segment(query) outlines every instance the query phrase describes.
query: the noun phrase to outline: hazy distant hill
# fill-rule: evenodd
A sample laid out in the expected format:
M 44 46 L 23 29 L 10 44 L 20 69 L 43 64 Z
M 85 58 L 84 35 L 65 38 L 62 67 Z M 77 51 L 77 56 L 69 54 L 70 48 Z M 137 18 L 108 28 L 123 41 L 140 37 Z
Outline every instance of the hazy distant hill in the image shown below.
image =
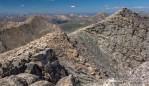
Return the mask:
M 145 12 L 141 11 L 143 12 L 137 12 L 140 16 L 145 17 L 149 17 L 149 12 Z
M 79 17 L 72 20 L 71 21 L 60 25 L 61 28 L 65 31 L 71 32 L 78 29 L 89 25 L 95 23 L 97 23 L 104 19 L 109 15 L 105 13 L 98 13 L 98 14 L 91 16 L 83 16 L 85 17 L 79 16 Z

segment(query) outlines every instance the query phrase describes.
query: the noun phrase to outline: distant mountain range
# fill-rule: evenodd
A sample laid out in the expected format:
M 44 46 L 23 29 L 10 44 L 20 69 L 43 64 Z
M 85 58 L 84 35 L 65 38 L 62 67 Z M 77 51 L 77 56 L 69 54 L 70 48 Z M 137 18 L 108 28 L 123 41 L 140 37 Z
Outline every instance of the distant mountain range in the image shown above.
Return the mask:
M 76 18 L 83 17 L 92 16 L 89 14 L 26 14 L 12 13 L 0 13 L 0 21 L 7 21 L 22 22 L 24 21 L 31 16 L 36 15 L 41 16 L 48 20 L 49 21 L 53 21 L 55 23 L 59 24 L 60 23 L 63 21 L 68 21 L 72 20 Z M 55 22 L 54 21 L 55 19 Z M 56 22 L 57 21 L 59 22 Z
M 84 15 L 84 16 L 81 15 L 66 23 L 60 24 L 60 26 L 64 31 L 71 32 L 73 31 L 81 28 L 87 26 L 91 24 L 97 23 L 104 19 L 108 16 L 110 16 L 108 14 L 104 13 L 98 13 L 98 14 L 91 16 Z
M 36 16 L 40 16 L 44 18 L 51 23 L 59 25 L 64 31 L 71 32 L 80 28 L 91 24 L 96 23 L 102 20 L 108 16 L 108 14 L 104 13 L 99 13 L 94 15 L 84 14 L 57 14 L 53 15 L 43 14 L 39 14 Z M 8 13 L 4 15 L 0 14 L 0 21 L 3 22 L 23 22 L 31 16 L 33 15 L 25 14 L 8 14 Z

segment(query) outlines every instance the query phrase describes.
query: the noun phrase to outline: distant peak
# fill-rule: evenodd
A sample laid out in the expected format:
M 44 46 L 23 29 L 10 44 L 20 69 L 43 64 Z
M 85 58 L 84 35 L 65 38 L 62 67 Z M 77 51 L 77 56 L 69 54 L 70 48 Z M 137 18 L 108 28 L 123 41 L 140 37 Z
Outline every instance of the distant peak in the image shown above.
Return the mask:
M 133 12 L 128 8 L 123 7 L 118 11 L 123 12 L 128 11 Z
M 121 15 L 123 17 L 129 16 L 134 13 L 129 9 L 127 8 L 121 8 L 118 12 L 114 13 L 117 15 Z
M 43 17 L 34 15 L 35 16 L 32 16 L 25 21 L 27 23 L 34 21 L 43 20 L 45 19 Z
M 115 17 L 122 17 L 133 18 L 137 18 L 135 17 L 140 18 L 140 15 L 138 13 L 134 13 L 128 8 L 122 7 L 124 8 L 122 8 L 118 11 L 107 18 L 107 19 Z

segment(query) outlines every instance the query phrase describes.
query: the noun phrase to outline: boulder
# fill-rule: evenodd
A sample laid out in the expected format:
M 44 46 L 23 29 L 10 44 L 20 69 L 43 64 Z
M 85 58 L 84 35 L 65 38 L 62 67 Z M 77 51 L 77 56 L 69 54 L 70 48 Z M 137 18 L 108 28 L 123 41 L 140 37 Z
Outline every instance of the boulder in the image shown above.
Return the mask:
M 27 68 L 26 68 L 25 72 L 28 73 L 36 75 L 40 77 L 40 79 L 43 79 L 42 73 L 42 69 L 35 63 L 33 62 L 31 62 L 27 64 Z
M 55 85 L 50 82 L 46 81 L 38 81 L 34 83 L 29 85 L 30 86 L 53 86 Z
M 49 63 L 45 66 L 45 71 L 49 73 L 48 74 L 50 75 L 50 78 L 53 83 L 57 83 L 61 78 L 67 76 L 68 74 L 67 70 L 62 66 L 59 64 L 59 61 L 54 61 L 56 62 L 51 63 L 53 64 Z
M 49 50 L 38 52 L 40 53 L 35 53 L 37 54 L 33 55 L 31 59 L 36 59 L 36 60 L 41 62 L 44 67 L 49 61 L 50 63 L 55 61 L 59 59 L 57 58 L 53 49 L 47 49 Z
M 24 73 L 25 71 L 27 66 L 25 65 L 20 65 L 22 66 L 15 67 L 11 69 L 3 74 L 2 73 L 2 77 L 11 76 L 12 75 L 16 75 L 20 73 Z M 3 70 L 4 70 L 4 68 L 2 68 Z M 3 72 L 4 72 L 4 71 L 3 71 Z
M 14 75 L 13 75 L 9 77 L 7 77 L 0 79 L 0 86 L 28 86 L 28 84 L 25 79 L 18 77 Z
M 70 75 L 68 76 L 67 76 L 61 79 L 57 82 L 56 86 L 80 86 L 78 82 L 73 76 L 74 75 Z
M 28 84 L 29 85 L 40 80 L 39 76 L 38 76 L 31 74 L 26 73 L 23 73 L 16 75 L 17 77 L 22 78 L 25 80 L 26 80 L 26 81 Z

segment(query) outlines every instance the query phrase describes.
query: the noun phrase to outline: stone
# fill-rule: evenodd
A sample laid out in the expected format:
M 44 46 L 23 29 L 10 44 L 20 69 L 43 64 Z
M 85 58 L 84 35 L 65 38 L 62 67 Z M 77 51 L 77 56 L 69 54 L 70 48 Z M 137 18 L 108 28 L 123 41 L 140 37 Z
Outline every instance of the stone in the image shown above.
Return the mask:
M 23 78 L 28 84 L 29 85 L 42 79 L 38 78 L 40 77 L 32 74 L 25 73 L 21 73 L 15 76 L 18 76 L 16 77 Z
M 48 63 L 45 67 L 45 71 L 49 73 L 51 81 L 54 83 L 56 83 L 63 77 L 67 76 L 68 74 L 67 70 L 63 67 L 60 65 L 58 61 L 55 62 L 51 64 L 52 63 Z
M 38 81 L 34 83 L 29 85 L 30 86 L 40 86 L 38 85 L 43 86 L 56 86 L 50 82 L 46 81 Z
M 80 86 L 78 82 L 73 76 L 74 75 L 71 75 L 64 77 L 57 82 L 56 86 Z
M 18 76 L 11 75 L 13 76 L 7 77 L 0 79 L 0 86 L 28 86 L 28 84 L 25 80 L 25 79 L 17 77 Z
M 94 75 L 96 70 L 98 69 L 92 67 L 88 67 L 88 70 L 91 75 Z
M 30 59 L 31 53 L 27 51 L 24 53 L 24 54 L 19 56 L 20 64 L 24 65 L 24 64 L 29 62 L 29 57 Z
M 28 73 L 36 75 L 40 77 L 40 79 L 43 79 L 42 73 L 42 69 L 35 63 L 33 62 L 31 62 L 27 64 L 27 68 L 26 68 L 25 72 Z
M 86 61 L 84 57 L 80 56 L 79 55 L 79 60 L 81 64 L 84 64 Z
M 48 62 L 52 63 L 51 62 L 58 60 L 55 54 L 54 50 L 50 49 L 49 50 L 43 51 L 40 52 L 32 56 L 32 58 L 35 58 L 36 60 L 41 62 L 44 67 Z
M 12 75 L 16 75 L 20 73 L 24 73 L 27 67 L 26 65 L 20 65 L 22 66 L 15 67 L 12 69 L 8 71 L 3 73 L 2 77 L 11 76 Z

